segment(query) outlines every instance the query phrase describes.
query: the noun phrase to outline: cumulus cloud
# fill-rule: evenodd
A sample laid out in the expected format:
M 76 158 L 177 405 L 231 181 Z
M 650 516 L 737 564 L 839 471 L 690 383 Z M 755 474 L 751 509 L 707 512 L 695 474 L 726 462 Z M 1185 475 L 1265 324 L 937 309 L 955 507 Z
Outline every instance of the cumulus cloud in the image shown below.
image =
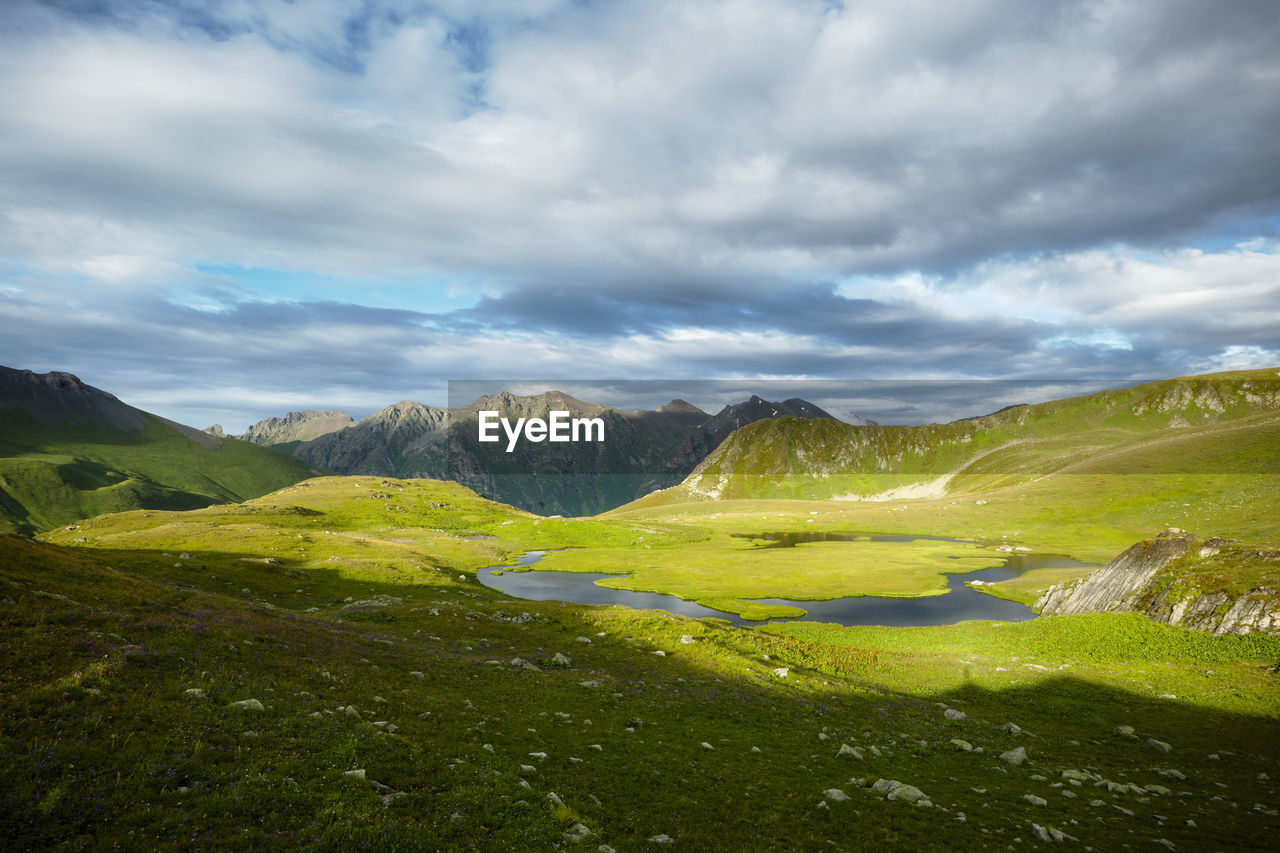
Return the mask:
M 254 419 L 302 404 L 366 409 L 403 397 L 440 397 L 447 377 L 533 373 L 546 376 L 867 376 L 1138 377 L 1271 363 L 1280 349 L 1276 219 L 1280 202 L 1279 20 L 1268 2 L 1094 0 L 839 4 L 766 0 L 472 3 L 378 0 L 46 3 L 18 0 L 0 6 L 0 361 L 17 366 L 77 370 L 133 401 L 186 421 Z M 209 268 L 334 276 L 347 290 L 283 294 L 257 278 Z M 429 312 L 413 293 L 429 288 L 470 295 L 467 308 Z

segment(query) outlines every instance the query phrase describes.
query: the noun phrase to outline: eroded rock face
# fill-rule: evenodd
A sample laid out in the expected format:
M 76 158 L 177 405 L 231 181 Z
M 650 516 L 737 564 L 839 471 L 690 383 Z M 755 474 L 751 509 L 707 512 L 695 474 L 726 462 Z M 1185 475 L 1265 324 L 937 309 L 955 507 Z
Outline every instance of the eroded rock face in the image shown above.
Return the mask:
M 1033 607 L 1042 615 L 1112 612 L 1141 612 L 1158 622 L 1219 634 L 1241 634 L 1255 631 L 1280 633 L 1280 550 L 1258 549 L 1219 537 L 1200 542 L 1194 535 L 1172 527 L 1151 540 L 1139 542 L 1084 579 L 1052 586 Z M 1252 588 L 1242 593 L 1222 588 L 1223 577 Z M 1212 583 L 1205 582 L 1209 576 L 1217 576 Z

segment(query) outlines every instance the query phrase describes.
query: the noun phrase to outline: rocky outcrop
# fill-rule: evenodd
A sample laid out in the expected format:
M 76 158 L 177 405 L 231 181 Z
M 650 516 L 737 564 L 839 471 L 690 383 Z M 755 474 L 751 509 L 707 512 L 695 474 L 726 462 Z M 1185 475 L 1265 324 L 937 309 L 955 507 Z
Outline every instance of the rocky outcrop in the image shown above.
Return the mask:
M 1084 579 L 1053 586 L 1033 606 L 1042 616 L 1108 612 L 1141 612 L 1155 621 L 1217 634 L 1270 633 L 1280 632 L 1280 550 L 1262 549 L 1218 537 L 1199 542 L 1194 535 L 1172 527 L 1151 540 L 1139 542 Z
M 269 418 L 253 424 L 239 437 L 243 440 L 266 446 L 285 444 L 291 442 L 305 442 L 353 426 L 356 422 L 348 413 L 341 411 L 319 411 L 308 410 L 299 412 L 290 412 L 283 418 Z

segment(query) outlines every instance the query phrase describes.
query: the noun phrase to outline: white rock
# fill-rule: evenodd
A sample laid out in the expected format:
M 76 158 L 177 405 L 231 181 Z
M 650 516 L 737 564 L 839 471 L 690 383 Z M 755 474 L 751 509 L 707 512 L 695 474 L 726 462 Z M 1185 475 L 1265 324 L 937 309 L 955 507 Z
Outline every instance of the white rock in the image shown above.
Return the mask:
M 680 644 L 691 644 L 695 642 L 695 638 L 690 635 L 685 634 L 680 637 Z
M 824 791 L 824 796 L 833 801 L 839 802 L 848 800 L 849 798 L 847 794 L 838 788 L 832 788 Z
M 782 678 L 787 678 L 789 674 L 789 667 L 779 667 L 773 669 L 772 673 L 775 677 Z
M 999 756 L 999 760 L 1011 766 L 1020 766 L 1024 764 L 1028 761 L 1025 748 L 1018 747 L 1014 749 L 1004 752 Z
M 709 743 L 704 741 L 700 745 L 703 749 L 708 750 L 714 750 L 714 747 Z
M 265 710 L 263 704 L 255 698 L 242 700 L 229 703 L 227 707 L 233 709 L 253 711 L 261 711 Z
M 205 691 L 200 688 L 189 688 L 184 691 L 184 695 L 188 696 L 195 699 L 202 699 L 207 698 Z
M 366 770 L 363 768 L 345 771 L 344 771 L 343 775 L 364 780 L 366 779 Z
M 564 653 L 557 652 L 551 660 L 552 665 L 567 667 L 571 665 L 570 658 L 563 654 Z
M 954 721 L 961 721 L 965 720 L 967 716 L 965 712 L 954 709 L 948 709 L 944 712 L 944 716 L 947 720 Z
M 593 834 L 589 828 L 580 823 L 575 823 L 571 828 L 564 833 L 565 837 L 571 841 L 575 842 L 580 842 L 589 836 Z
M 648 842 L 655 844 L 669 844 L 673 843 L 673 839 L 668 834 L 659 834 L 648 838 Z
M 1021 798 L 1030 804 L 1038 806 L 1047 805 L 1047 800 L 1032 794 L 1026 794 Z

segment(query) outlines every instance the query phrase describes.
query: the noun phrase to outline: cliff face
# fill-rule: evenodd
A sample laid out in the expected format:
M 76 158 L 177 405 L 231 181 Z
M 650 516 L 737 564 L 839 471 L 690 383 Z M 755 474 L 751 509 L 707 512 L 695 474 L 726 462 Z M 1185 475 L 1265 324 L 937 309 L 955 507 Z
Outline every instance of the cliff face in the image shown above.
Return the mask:
M 1230 540 L 1216 538 L 1200 541 L 1192 534 L 1172 527 L 1151 540 L 1137 543 L 1085 579 L 1052 586 L 1033 607 L 1043 615 L 1130 611 L 1142 612 L 1155 621 L 1218 634 L 1241 634 L 1255 631 L 1280 633 L 1280 550 L 1261 549 Z

